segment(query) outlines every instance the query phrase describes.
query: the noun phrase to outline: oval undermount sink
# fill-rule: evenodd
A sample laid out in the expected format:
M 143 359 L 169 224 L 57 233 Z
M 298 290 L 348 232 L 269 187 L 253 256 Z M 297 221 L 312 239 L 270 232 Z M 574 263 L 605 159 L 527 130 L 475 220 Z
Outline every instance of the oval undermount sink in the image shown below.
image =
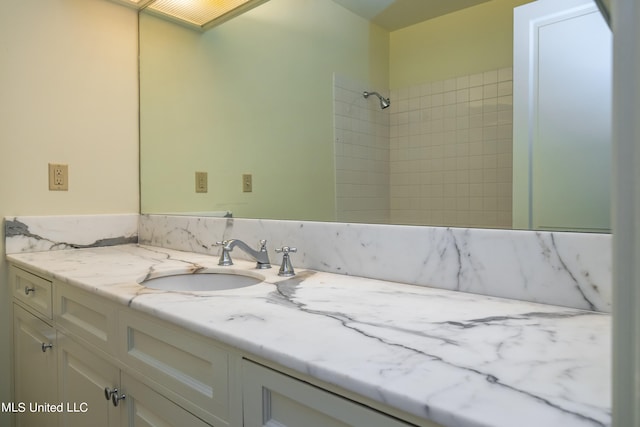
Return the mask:
M 256 274 L 240 273 L 236 272 L 232 273 L 224 272 L 204 272 L 195 274 L 182 274 L 170 275 L 149 279 L 142 282 L 141 285 L 152 289 L 174 291 L 215 291 L 241 288 L 250 286 L 263 282 L 264 278 Z

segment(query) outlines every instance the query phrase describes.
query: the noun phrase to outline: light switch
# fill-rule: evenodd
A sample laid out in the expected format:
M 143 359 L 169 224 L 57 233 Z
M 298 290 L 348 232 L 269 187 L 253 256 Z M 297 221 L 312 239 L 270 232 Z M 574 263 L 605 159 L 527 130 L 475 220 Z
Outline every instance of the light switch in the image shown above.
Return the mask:
M 245 192 L 252 192 L 252 175 L 250 174 L 243 174 L 242 177 L 242 191 Z
M 195 174 L 195 189 L 196 193 L 207 193 L 208 191 L 208 173 L 206 172 L 200 172 L 196 171 Z

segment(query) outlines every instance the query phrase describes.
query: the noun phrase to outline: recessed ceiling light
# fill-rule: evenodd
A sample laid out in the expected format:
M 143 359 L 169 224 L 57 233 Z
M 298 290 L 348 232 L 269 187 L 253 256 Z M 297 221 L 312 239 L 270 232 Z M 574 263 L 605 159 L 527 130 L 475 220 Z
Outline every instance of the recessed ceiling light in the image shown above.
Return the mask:
M 208 29 L 245 12 L 269 0 L 112 0 L 119 3 L 147 11 L 152 14 L 157 15 L 190 27 L 202 30 Z

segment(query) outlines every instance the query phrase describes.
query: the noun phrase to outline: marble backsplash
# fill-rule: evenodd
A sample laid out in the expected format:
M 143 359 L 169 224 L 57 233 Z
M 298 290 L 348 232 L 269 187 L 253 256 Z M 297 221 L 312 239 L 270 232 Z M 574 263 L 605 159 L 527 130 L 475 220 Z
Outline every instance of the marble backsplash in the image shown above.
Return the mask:
M 411 226 L 400 226 L 222 218 L 203 218 L 180 216 L 142 215 L 139 230 L 140 243 L 150 245 L 216 255 L 220 253 L 215 241 L 236 238 L 255 246 L 260 239 L 266 239 L 272 264 L 277 268 L 282 256 L 275 253 L 275 248 L 286 246 L 296 247 L 298 252 L 291 255 L 293 266 L 341 274 L 372 278 L 451 290 L 606 312 L 611 312 L 611 235 L 586 233 L 544 232 Z M 249 259 L 237 249 L 231 255 L 240 259 Z
M 48 216 L 28 216 L 8 217 L 4 218 L 5 240 L 5 250 L 7 254 L 80 248 L 107 246 L 130 243 L 137 243 L 139 214 L 118 214 L 116 215 L 82 215 Z
M 611 312 L 611 276 L 612 270 L 611 235 L 584 233 L 546 232 L 413 226 L 400 226 L 180 216 L 126 214 L 121 215 L 31 216 L 5 218 L 5 247 L 8 254 L 26 252 L 68 249 L 135 243 L 208 254 L 216 257 L 221 249 L 214 243 L 227 239 L 240 239 L 253 246 L 261 239 L 266 239 L 272 265 L 277 268 L 283 257 L 274 250 L 282 246 L 296 247 L 298 251 L 290 256 L 295 267 L 438 288 L 605 312 Z M 231 256 L 240 259 L 249 258 L 237 248 Z

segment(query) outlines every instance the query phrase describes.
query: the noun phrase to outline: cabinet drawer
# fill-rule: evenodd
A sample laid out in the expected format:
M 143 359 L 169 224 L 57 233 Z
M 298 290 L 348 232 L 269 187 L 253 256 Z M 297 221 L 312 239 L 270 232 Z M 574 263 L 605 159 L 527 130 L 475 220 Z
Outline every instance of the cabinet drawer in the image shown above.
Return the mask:
M 255 363 L 245 360 L 242 366 L 244 413 L 244 427 L 278 426 L 287 427 L 411 427 L 412 425 L 347 399 Z
M 133 427 L 158 427 L 169 426 L 192 427 L 211 427 L 210 425 L 156 392 L 144 384 L 125 374 L 122 375 L 122 390 L 127 396 L 123 403 L 126 409 L 122 412 L 121 425 Z
M 44 316 L 50 319 L 52 318 L 52 285 L 51 281 L 42 278 L 31 273 L 14 266 L 10 266 L 10 279 L 13 295 L 18 300 Z
M 54 311 L 56 323 L 59 327 L 63 328 L 73 335 L 86 341 L 109 354 L 115 355 L 117 351 L 116 335 L 117 331 L 117 310 L 116 306 L 103 298 L 96 296 L 72 286 L 56 281 L 55 286 Z
M 229 426 L 229 355 L 227 351 L 208 340 L 176 326 L 123 310 L 119 316 L 119 338 L 120 358 L 123 362 L 160 386 L 164 395 L 195 414 L 216 426 Z

